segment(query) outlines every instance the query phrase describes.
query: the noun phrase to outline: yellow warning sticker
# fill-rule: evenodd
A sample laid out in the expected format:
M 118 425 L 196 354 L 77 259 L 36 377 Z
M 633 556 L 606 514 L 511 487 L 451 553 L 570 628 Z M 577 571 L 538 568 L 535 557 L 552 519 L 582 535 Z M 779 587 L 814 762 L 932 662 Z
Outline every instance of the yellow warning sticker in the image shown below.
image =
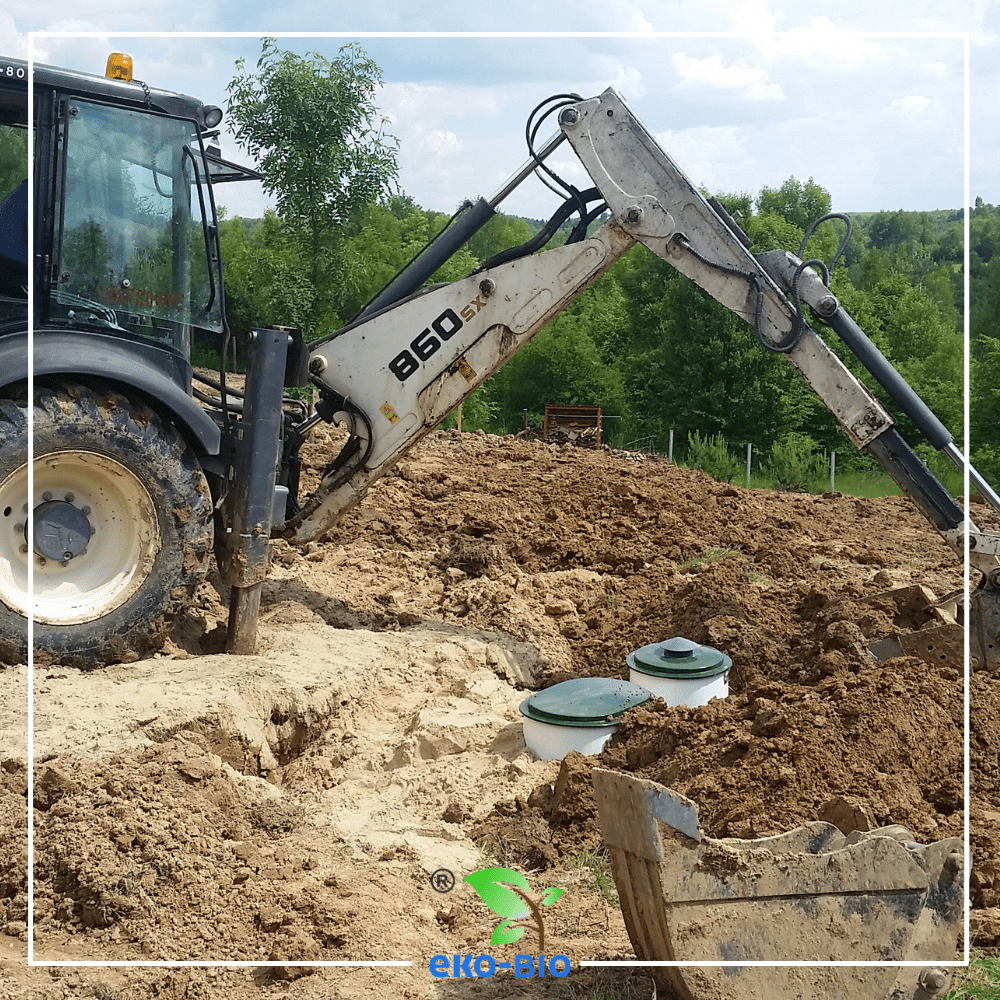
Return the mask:
M 458 372 L 469 382 L 475 381 L 476 373 L 464 358 L 460 358 L 457 363 Z
M 380 408 L 380 410 L 389 421 L 391 425 L 399 420 L 399 416 L 394 410 L 388 402 L 385 402 Z

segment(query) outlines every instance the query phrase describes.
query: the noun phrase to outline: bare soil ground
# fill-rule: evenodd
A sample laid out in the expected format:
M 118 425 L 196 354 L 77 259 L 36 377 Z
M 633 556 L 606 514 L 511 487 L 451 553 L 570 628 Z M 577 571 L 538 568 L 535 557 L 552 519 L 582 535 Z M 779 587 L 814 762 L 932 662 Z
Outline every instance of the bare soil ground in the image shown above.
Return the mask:
M 209 585 L 160 656 L 87 674 L 48 666 L 34 677 L 34 958 L 54 962 L 243 961 L 247 967 L 27 967 L 25 670 L 14 667 L 0 676 L 0 997 L 190 998 L 320 997 L 650 997 L 653 988 L 642 970 L 577 969 L 578 960 L 632 957 L 612 885 L 586 863 L 602 845 L 588 773 L 595 763 L 651 777 L 696 801 L 703 830 L 713 836 L 765 836 L 820 817 L 863 827 L 902 822 L 924 841 L 963 835 L 963 682 L 959 666 L 903 657 L 877 665 L 865 651 L 869 640 L 903 628 L 887 602 L 867 598 L 918 581 L 940 596 L 963 585 L 959 561 L 908 501 L 745 490 L 657 460 L 479 435 L 438 432 L 424 442 L 324 539 L 301 552 L 277 542 L 261 608 L 258 655 L 241 659 L 222 653 L 226 605 Z M 633 711 L 600 757 L 541 763 L 524 747 L 517 704 L 533 689 L 579 675 L 627 677 L 626 653 L 674 634 L 715 646 L 732 656 L 731 696 L 700 708 L 666 708 L 661 701 Z M 429 874 L 444 867 L 460 877 L 489 863 L 518 868 L 537 892 L 554 885 L 567 890 L 546 914 L 546 953 L 569 955 L 575 968 L 567 979 L 434 980 L 427 967 L 434 954 L 486 953 L 496 918 L 465 883 L 437 893 Z M 971 682 L 973 936 L 982 947 L 1000 946 L 1000 679 L 978 673 Z M 308 967 L 294 962 L 411 961 L 403 967 Z M 314 477 L 330 449 L 322 430 L 306 454 Z

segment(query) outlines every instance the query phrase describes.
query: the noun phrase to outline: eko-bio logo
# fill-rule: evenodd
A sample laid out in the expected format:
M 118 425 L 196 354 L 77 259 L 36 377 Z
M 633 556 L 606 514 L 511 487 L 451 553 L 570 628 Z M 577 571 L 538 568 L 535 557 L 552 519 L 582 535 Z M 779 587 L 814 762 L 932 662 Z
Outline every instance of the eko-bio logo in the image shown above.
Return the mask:
M 546 956 L 544 925 L 541 907 L 554 904 L 565 890 L 555 887 L 546 888 L 537 899 L 532 893 L 527 879 L 519 873 L 508 868 L 490 867 L 464 877 L 487 906 L 502 919 L 491 935 L 490 946 L 512 944 L 520 940 L 528 929 L 534 931 L 538 941 L 538 954 L 516 954 L 512 962 L 498 962 L 490 955 L 435 955 L 430 962 L 430 973 L 437 978 L 488 977 L 499 971 L 511 971 L 518 977 L 546 976 L 563 977 L 570 972 L 570 960 L 564 955 Z

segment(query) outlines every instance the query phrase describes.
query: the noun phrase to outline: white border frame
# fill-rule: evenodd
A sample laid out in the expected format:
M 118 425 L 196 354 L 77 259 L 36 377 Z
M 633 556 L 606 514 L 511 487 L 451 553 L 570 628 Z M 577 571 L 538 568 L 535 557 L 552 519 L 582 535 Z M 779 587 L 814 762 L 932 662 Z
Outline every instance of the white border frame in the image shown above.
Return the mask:
M 165 32 L 117 32 L 112 30 L 80 32 L 62 31 L 34 31 L 28 33 L 28 84 L 29 129 L 33 120 L 33 89 L 34 39 L 50 37 L 129 38 L 324 38 L 348 40 L 370 38 L 606 38 L 610 39 L 693 38 L 749 38 L 744 32 L 553 32 L 535 31 L 513 32 Z M 34 779 L 33 619 L 28 617 L 28 726 L 27 730 L 28 804 L 28 902 L 27 925 L 29 967 L 296 967 L 411 967 L 413 960 L 305 962 L 242 961 L 36 961 L 34 957 L 33 917 L 34 855 L 33 795 Z M 964 373 L 965 396 L 964 419 L 965 460 L 968 467 L 970 443 L 969 374 L 969 330 L 970 138 L 970 32 L 877 32 L 845 32 L 844 36 L 870 38 L 957 38 L 963 40 L 964 72 L 964 290 L 963 317 L 965 342 Z M 964 678 L 964 814 L 965 878 L 964 951 L 962 960 L 932 963 L 942 967 L 968 967 L 971 958 L 969 889 L 970 871 L 970 677 L 969 636 L 966 632 Z M 582 960 L 578 967 L 846 967 L 886 966 L 924 968 L 929 962 L 770 961 L 660 962 Z M 969 540 L 966 532 L 964 551 L 966 606 L 969 599 Z M 33 331 L 34 279 L 28 286 L 29 342 Z M 34 197 L 33 163 L 28 178 L 29 219 L 33 219 Z M 34 262 L 34 226 L 28 225 L 28 258 Z M 804 29 L 766 33 L 766 37 L 776 38 L 800 35 Z M 964 476 L 964 505 L 969 509 L 969 480 L 967 467 Z M 29 442 L 29 496 L 33 485 L 31 462 L 34 442 Z M 29 385 L 33 382 L 33 359 L 29 349 L 28 373 Z M 29 563 L 29 588 L 33 588 L 33 563 Z M 32 411 L 29 406 L 28 429 L 32 435 Z

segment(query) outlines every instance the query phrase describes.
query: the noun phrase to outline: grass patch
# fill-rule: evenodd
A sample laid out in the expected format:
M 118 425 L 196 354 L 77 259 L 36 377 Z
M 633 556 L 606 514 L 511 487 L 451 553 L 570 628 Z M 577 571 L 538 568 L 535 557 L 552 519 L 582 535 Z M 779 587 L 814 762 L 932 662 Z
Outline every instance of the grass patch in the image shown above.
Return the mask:
M 571 996 L 580 1000 L 655 1000 L 657 993 L 655 986 L 647 971 L 642 969 L 631 969 L 627 970 L 607 968 L 603 969 L 591 969 L 594 979 L 588 987 L 577 987 Z
M 836 473 L 834 487 L 835 491 L 848 495 L 867 498 L 886 496 L 902 496 L 902 491 L 888 475 L 879 470 L 874 472 L 846 471 Z M 830 489 L 829 475 L 821 476 L 807 479 L 797 485 L 794 491 L 818 494 L 827 493 Z M 787 486 L 783 487 L 771 476 L 756 473 L 751 475 L 749 487 L 753 489 L 790 489 Z
M 835 478 L 835 490 L 852 496 L 863 497 L 902 496 L 902 491 L 888 475 L 880 471 L 878 472 L 850 472 L 838 473 Z M 829 490 L 828 480 L 823 490 Z
M 90 986 L 90 992 L 86 995 L 99 1000 L 123 1000 L 125 995 L 119 990 L 108 984 L 101 981 Z
M 1000 995 L 1000 957 L 973 954 L 968 969 L 956 969 L 953 987 L 941 1000 L 996 1000 Z
M 591 887 L 596 891 L 611 905 L 617 908 L 619 904 L 619 900 L 615 891 L 615 883 L 610 868 L 609 858 L 606 849 L 595 851 L 583 851 L 568 858 L 568 866 L 572 868 L 585 869 L 589 871 L 592 877 Z
M 622 598 L 620 595 L 613 593 L 605 594 L 604 605 L 608 610 L 627 610 L 631 608 L 631 603 Z
M 202 346 L 193 346 L 191 352 L 191 362 L 192 366 L 211 370 L 218 370 L 220 363 L 220 357 L 219 350 L 214 348 Z
M 696 555 L 678 564 L 675 568 L 679 571 L 684 571 L 699 566 L 708 564 L 718 560 L 740 554 L 736 550 L 729 548 L 712 548 L 710 547 L 703 550 Z
M 304 824 L 307 818 L 306 810 L 302 806 L 279 799 L 268 799 L 250 808 L 248 817 L 253 827 L 266 832 L 273 840 L 293 832 Z
M 477 870 L 493 867 L 516 868 L 520 863 L 520 859 L 512 846 L 501 835 L 493 834 L 474 842 L 480 854 L 475 866 Z

